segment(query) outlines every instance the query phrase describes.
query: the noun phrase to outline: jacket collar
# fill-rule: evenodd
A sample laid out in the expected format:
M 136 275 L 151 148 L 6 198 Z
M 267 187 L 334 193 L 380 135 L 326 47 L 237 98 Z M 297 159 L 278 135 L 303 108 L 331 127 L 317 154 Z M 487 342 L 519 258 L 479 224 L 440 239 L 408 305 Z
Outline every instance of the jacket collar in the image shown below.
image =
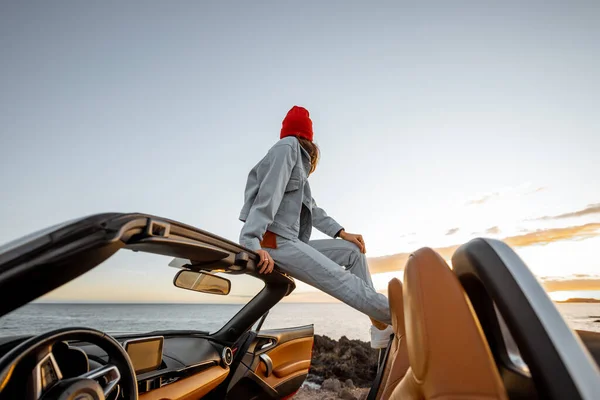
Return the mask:
M 302 157 L 302 164 L 306 173 L 307 177 L 308 175 L 309 170 L 310 172 L 311 165 L 310 161 L 311 159 L 309 153 L 303 147 L 300 143 L 301 142 L 297 141 Z

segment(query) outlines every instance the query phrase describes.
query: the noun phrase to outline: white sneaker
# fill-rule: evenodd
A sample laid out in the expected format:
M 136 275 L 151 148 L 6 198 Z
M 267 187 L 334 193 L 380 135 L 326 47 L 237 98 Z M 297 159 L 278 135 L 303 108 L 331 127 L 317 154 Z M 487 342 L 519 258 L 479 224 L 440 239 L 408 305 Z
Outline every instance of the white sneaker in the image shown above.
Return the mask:
M 380 330 L 373 326 L 370 327 L 371 343 L 371 348 L 378 349 L 386 348 L 390 340 L 390 336 L 394 333 L 391 325 L 388 325 L 384 330 Z

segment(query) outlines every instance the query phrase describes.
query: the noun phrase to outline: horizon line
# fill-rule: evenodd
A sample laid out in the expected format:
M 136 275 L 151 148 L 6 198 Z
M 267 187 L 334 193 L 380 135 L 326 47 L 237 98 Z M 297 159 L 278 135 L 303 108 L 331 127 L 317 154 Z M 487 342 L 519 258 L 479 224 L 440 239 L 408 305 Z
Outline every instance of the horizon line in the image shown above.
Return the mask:
M 67 301 L 63 302 L 32 302 L 25 305 L 31 304 L 42 305 L 210 305 L 242 305 L 244 306 L 249 303 L 202 303 L 180 302 L 76 302 Z M 572 298 L 568 298 L 564 300 L 556 300 L 552 299 L 553 302 L 558 303 L 586 303 L 586 300 L 593 300 L 600 301 L 599 297 L 574 297 Z M 309 304 L 345 304 L 341 302 L 317 302 L 288 301 L 277 303 L 280 304 L 300 304 L 304 305 Z M 574 300 L 583 300 L 581 301 L 572 301 Z
M 51 301 L 53 302 L 45 301 L 34 301 L 27 304 L 54 304 L 52 305 L 61 304 L 107 304 L 140 305 L 161 305 L 165 304 L 174 305 L 240 305 L 240 304 L 244 305 L 249 303 L 206 303 L 184 302 L 121 302 L 99 301 L 95 302 L 91 301 Z M 277 304 L 344 304 L 340 302 L 329 301 L 315 302 L 295 301 L 284 301 Z

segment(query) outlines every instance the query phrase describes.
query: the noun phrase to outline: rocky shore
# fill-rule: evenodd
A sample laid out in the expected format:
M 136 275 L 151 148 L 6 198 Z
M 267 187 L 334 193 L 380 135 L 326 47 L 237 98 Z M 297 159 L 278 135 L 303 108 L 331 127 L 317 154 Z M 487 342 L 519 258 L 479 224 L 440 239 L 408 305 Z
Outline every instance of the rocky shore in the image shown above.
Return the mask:
M 310 400 L 314 399 L 325 400 L 343 399 L 350 400 L 360 400 L 366 398 L 377 371 L 377 362 L 378 352 L 370 347 L 370 343 L 357 340 L 351 340 L 344 336 L 337 341 L 325 336 L 315 335 L 312 362 L 308 378 L 303 387 L 294 398 L 300 400 Z
M 352 385 L 348 386 L 336 379 L 329 379 L 324 382 L 332 384 L 328 386 L 326 385 L 320 388 L 312 388 L 304 385 L 297 394 L 292 398 L 295 400 L 336 400 L 340 399 L 347 400 L 366 400 L 369 390 L 368 388 L 357 388 Z

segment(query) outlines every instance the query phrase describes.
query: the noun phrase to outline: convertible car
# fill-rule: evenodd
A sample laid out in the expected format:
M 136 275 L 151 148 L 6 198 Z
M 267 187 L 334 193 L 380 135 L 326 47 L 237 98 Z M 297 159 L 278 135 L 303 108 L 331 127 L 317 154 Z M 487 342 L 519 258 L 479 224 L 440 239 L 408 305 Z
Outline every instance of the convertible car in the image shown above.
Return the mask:
M 293 397 L 307 377 L 312 360 L 313 325 L 269 330 L 261 329 L 269 310 L 295 289 L 294 280 L 276 268 L 272 274 L 258 275 L 256 254 L 228 240 L 184 224 L 152 215 L 111 213 L 89 216 L 40 231 L 0 247 L 0 329 L 10 314 L 44 296 L 94 273 L 95 268 L 107 263 L 119 253 L 156 255 L 170 260 L 161 271 L 173 275 L 173 286 L 190 295 L 229 296 L 237 289 L 236 278 L 251 279 L 258 289 L 234 314 L 213 330 L 178 329 L 147 332 L 110 333 L 84 326 L 65 327 L 66 315 L 55 329 L 36 333 L 33 325 L 25 328 L 29 333 L 0 337 L 0 399 L 62 400 L 137 399 L 175 400 L 208 399 L 283 399 Z M 425 248 L 416 251 L 406 265 L 404 283 L 394 278 L 388 288 L 395 332 L 382 356 L 378 374 L 368 396 L 372 399 L 600 399 L 600 374 L 597 363 L 600 356 L 599 334 L 571 331 L 528 268 L 508 246 L 495 240 L 477 239 L 462 246 L 454 256 L 452 270 L 435 251 Z M 119 277 L 118 268 L 114 270 L 115 286 Z

